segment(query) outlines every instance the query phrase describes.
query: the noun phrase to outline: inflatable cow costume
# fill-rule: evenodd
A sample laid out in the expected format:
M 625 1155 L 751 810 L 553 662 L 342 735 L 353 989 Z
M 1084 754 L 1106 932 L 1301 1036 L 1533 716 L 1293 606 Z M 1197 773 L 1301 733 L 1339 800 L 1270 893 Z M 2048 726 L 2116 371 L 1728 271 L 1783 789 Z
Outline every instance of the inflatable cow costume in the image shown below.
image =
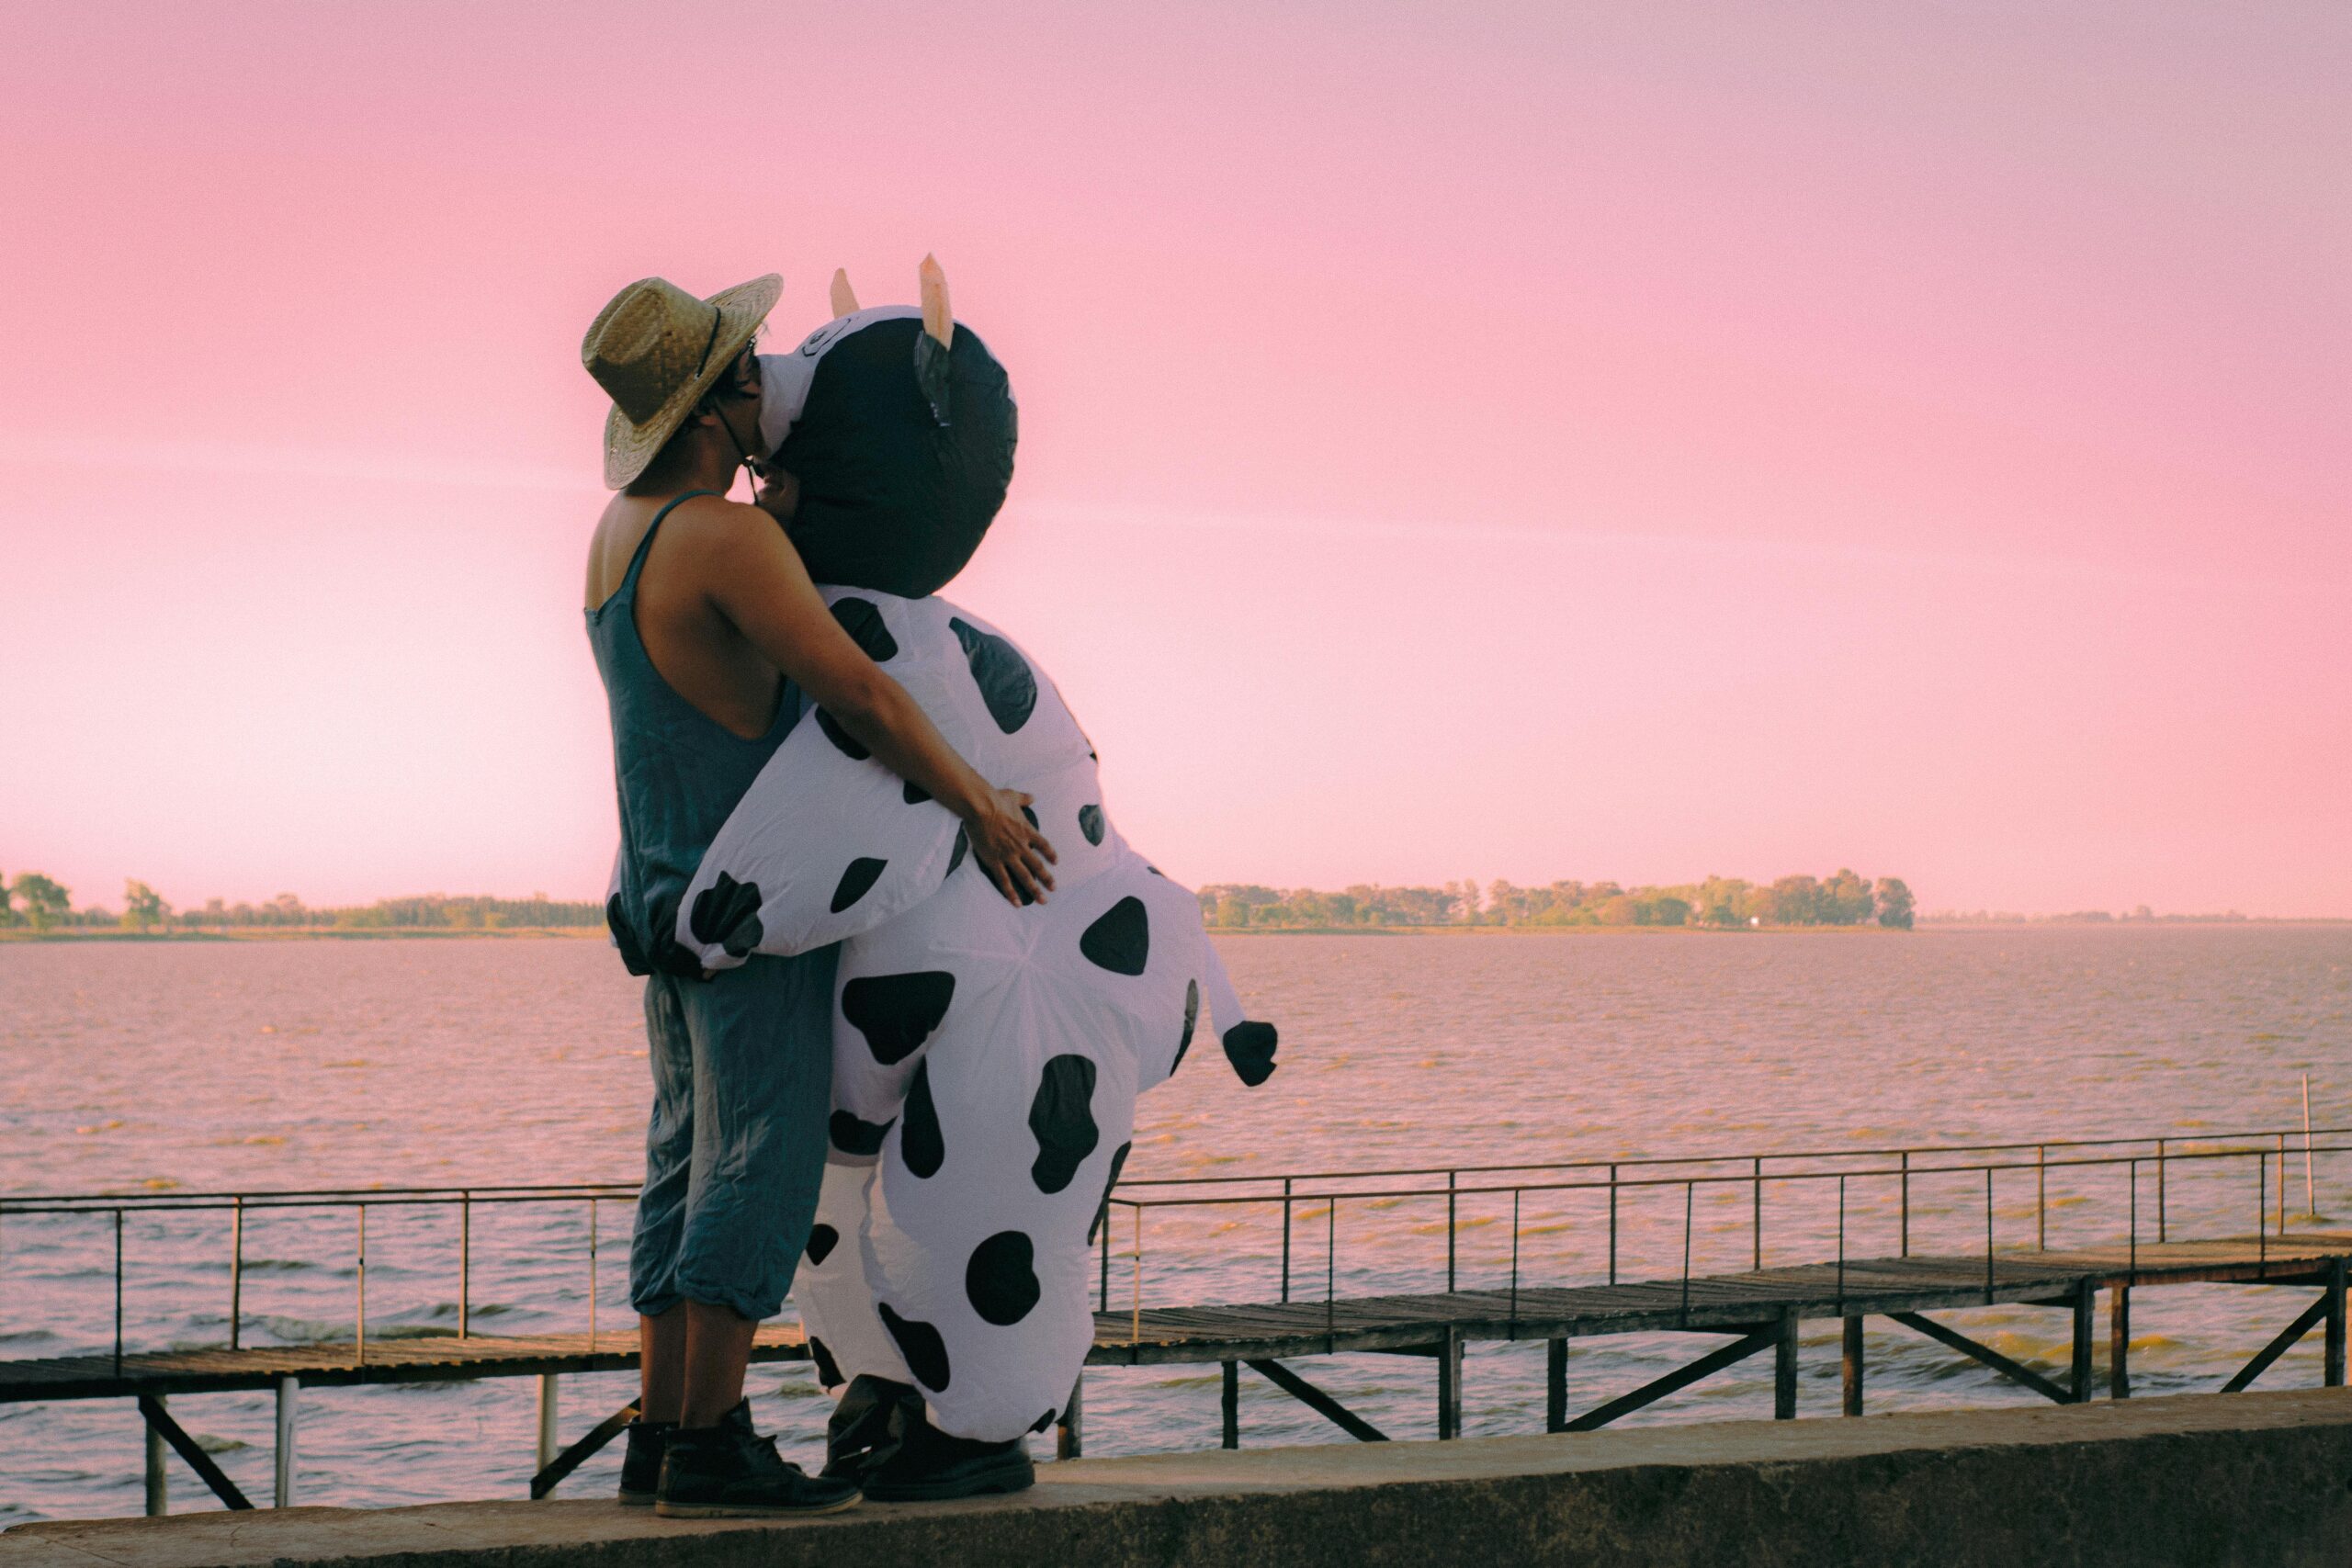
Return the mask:
M 967 560 L 1001 499 L 1011 468 L 1014 412 L 1006 378 L 975 335 L 952 327 L 934 265 L 925 262 L 925 309 L 858 310 L 837 276 L 834 319 L 790 355 L 764 357 L 765 439 L 801 488 L 792 532 L 842 626 L 922 705 L 948 741 L 991 782 L 1033 795 L 1035 817 L 1059 851 L 1055 895 L 1042 905 L 1013 907 L 970 859 L 957 818 L 885 768 L 820 709 L 787 736 L 710 847 L 682 904 L 676 939 L 710 968 L 843 942 L 837 980 L 831 1161 L 797 1292 L 819 1374 L 829 1389 L 859 1380 L 835 1429 L 919 1397 L 933 1427 L 959 1438 L 998 1442 L 1047 1427 L 1067 1401 L 1092 1340 L 1088 1252 L 1131 1143 L 1136 1096 L 1177 1070 L 1207 1010 L 1234 1070 L 1253 1086 L 1273 1071 L 1274 1028 L 1248 1021 L 1202 925 L 1197 900 L 1130 849 L 1105 810 L 1093 749 L 1038 664 L 993 626 L 930 593 Z

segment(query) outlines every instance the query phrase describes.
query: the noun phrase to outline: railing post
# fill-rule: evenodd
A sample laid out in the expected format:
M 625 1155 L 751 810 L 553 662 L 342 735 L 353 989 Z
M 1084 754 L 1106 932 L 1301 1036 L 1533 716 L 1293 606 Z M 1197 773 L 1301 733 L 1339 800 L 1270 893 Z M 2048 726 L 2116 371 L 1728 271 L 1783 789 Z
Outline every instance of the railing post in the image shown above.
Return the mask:
M 2160 1137 L 2157 1141 L 2157 1202 L 2159 1227 L 2159 1245 L 2168 1242 L 2167 1211 L 2166 1206 L 2167 1140 Z
M 114 1324 L 113 1363 L 114 1376 L 121 1377 L 123 1359 L 123 1294 L 124 1289 L 123 1211 L 118 1207 L 113 1212 L 114 1254 Z
M 460 1280 L 458 1297 L 458 1337 L 461 1340 L 469 1337 L 469 1323 L 470 1211 L 470 1192 L 461 1190 L 460 1200 Z
M 1108 1313 L 1108 1277 L 1110 1269 L 1110 1255 L 1111 1233 L 1116 1222 L 1111 1213 L 1110 1199 L 1105 1195 L 1100 1232 L 1098 1299 L 1098 1311 Z
M 1909 1257 L 1909 1218 L 1910 1152 L 1906 1150 L 1901 1153 L 1900 1200 L 1900 1256 Z
M 588 1235 L 589 1286 L 588 1298 L 590 1350 L 592 1354 L 596 1350 L 598 1327 L 597 1254 L 598 1250 L 598 1207 L 595 1198 L 588 1200 L 589 1221 Z
M 2038 1145 L 2037 1149 L 2037 1250 L 2047 1251 L 2046 1228 L 2046 1198 L 2047 1145 Z
M 2130 1205 L 2130 1227 L 2129 1282 L 2136 1284 L 2136 1273 L 2138 1234 L 2138 1194 L 2137 1175 L 2139 1160 L 2133 1157 L 2129 1164 Z
M 281 1508 L 294 1506 L 296 1486 L 296 1451 L 300 1381 L 294 1376 L 282 1376 L 276 1382 L 276 1444 L 275 1448 L 273 1506 Z
M 1619 1167 L 1612 1163 L 1610 1167 L 1609 1189 L 1608 1261 L 1608 1280 L 1611 1285 L 1615 1285 L 1618 1280 L 1619 1190 Z
M 1520 1264 L 1521 1190 L 1515 1187 L 1512 1192 L 1512 1223 L 1510 1283 L 1510 1306 L 1509 1321 L 1509 1337 L 1515 1341 L 1517 1335 L 1517 1305 L 1520 1278 Z
M 231 1330 L 230 1349 L 241 1348 L 242 1239 L 243 1200 L 242 1193 L 234 1198 L 232 1207 L 232 1249 L 231 1288 Z
M 1994 1230 L 1994 1173 L 1989 1164 L 1985 1168 L 1985 1283 L 1984 1290 L 1985 1304 L 1992 1304 L 1995 1288 Z
M 361 1365 L 365 1364 L 366 1293 L 367 1273 L 366 1243 L 367 1206 L 364 1202 L 357 1205 L 357 1269 L 355 1347 L 356 1360 Z
M 1759 1273 L 1762 1269 L 1761 1234 L 1761 1176 L 1762 1156 L 1754 1158 L 1752 1188 L 1752 1268 Z
M 1327 1265 L 1326 1306 L 1327 1354 L 1334 1343 L 1335 1326 L 1335 1298 L 1336 1215 L 1339 1198 L 1334 1194 L 1327 1200 Z
M 1687 1326 L 1690 1294 L 1691 1247 L 1695 1183 L 1686 1179 L 1686 1209 L 1679 1313 L 1680 1322 Z
M 2257 1151 L 2257 1173 L 2256 1209 L 2258 1237 L 2258 1271 L 2267 1277 L 2267 1198 L 2268 1184 L 2268 1151 Z
M 1842 1315 L 1846 1264 L 1847 1198 L 1847 1177 L 1841 1173 L 1838 1179 L 1838 1206 L 1836 1300 Z
M 2277 1134 L 2277 1198 L 2278 1233 L 2283 1243 L 2287 1227 L 2287 1190 L 2288 1165 L 2286 1134 L 2282 1132 Z
M 1449 1170 L 1447 1174 L 1448 1186 L 1447 1200 L 1447 1252 L 1446 1288 L 1450 1294 L 1457 1289 L 1457 1226 L 1456 1172 Z
M 1293 1178 L 1285 1177 L 1283 1180 L 1282 1248 L 1282 1261 L 1281 1301 L 1286 1303 L 1290 1300 L 1293 1217 Z
M 2309 1073 L 2301 1074 L 2302 1121 L 2305 1142 L 2305 1157 L 2307 1216 L 2314 1225 L 2318 1220 L 2315 1193 L 2315 1180 L 2312 1154 L 2312 1134 L 2310 1103 Z

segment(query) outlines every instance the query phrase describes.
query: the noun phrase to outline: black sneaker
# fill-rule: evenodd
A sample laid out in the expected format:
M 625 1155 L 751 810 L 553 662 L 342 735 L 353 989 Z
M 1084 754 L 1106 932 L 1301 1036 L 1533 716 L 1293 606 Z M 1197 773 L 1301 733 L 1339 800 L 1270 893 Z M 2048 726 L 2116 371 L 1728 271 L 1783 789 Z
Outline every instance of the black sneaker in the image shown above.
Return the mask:
M 1013 1494 L 1033 1485 L 1035 1474 L 1023 1438 L 991 1443 L 958 1438 L 939 1431 L 919 1407 L 900 1410 L 900 1438 L 897 1450 L 865 1470 L 862 1481 L 866 1497 L 878 1502 L 936 1501 L 988 1494 Z
M 730 1411 L 718 1427 L 677 1429 L 669 1436 L 660 1472 L 655 1511 L 659 1517 L 679 1518 L 789 1517 L 825 1514 L 846 1509 L 861 1500 L 855 1481 L 810 1476 L 780 1458 L 773 1438 L 754 1434 L 747 1400 Z
M 617 1496 L 623 1506 L 650 1506 L 655 1503 L 662 1461 L 669 1436 L 676 1429 L 675 1422 L 648 1422 L 639 1418 L 624 1428 L 626 1446 Z
M 911 1410 L 913 1418 L 920 1421 L 923 1396 L 911 1385 L 869 1374 L 859 1374 L 850 1382 L 828 1423 L 827 1461 L 821 1473 L 827 1477 L 859 1480 L 866 1471 L 897 1452 L 906 1412 Z

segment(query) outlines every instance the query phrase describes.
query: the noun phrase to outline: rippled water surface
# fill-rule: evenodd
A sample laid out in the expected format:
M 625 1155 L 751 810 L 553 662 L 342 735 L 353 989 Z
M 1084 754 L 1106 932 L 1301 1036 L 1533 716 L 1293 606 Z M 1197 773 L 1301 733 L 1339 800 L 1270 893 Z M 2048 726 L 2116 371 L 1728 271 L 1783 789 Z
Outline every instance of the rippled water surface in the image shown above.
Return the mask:
M 1223 944 L 1239 987 L 1283 1028 L 1283 1067 L 1266 1088 L 1244 1092 L 1212 1053 L 1142 1101 L 1132 1178 L 2163 1133 L 2295 1123 L 2306 1071 L 2321 1123 L 2352 1123 L 2352 928 L 1936 930 L 1912 934 L 1259 936 Z M 649 1088 L 635 985 L 594 941 L 415 941 L 0 945 L 0 1193 L 633 1179 Z M 298 1485 L 302 1502 L 371 1504 L 525 1494 L 537 1426 L 534 1379 L 305 1392 Z M 126 1402 L 0 1406 L 0 1520 L 137 1512 L 141 1505 L 140 1422 Z M 113 1337 L 113 1233 L 105 1218 L 0 1217 L 0 1359 L 106 1349 Z M 490 1334 L 588 1326 L 588 1213 L 574 1203 L 557 1211 L 476 1209 L 472 1242 L 472 1325 Z M 1302 1297 L 1442 1287 L 1447 1247 L 1444 1200 L 1373 1199 L 1294 1210 L 1293 1288 Z M 349 1337 L 356 1301 L 353 1218 L 348 1212 L 251 1219 L 242 1299 L 247 1344 Z M 230 1299 L 225 1215 L 134 1216 L 125 1227 L 125 1340 L 131 1349 L 224 1343 Z M 1495 1197 L 1459 1204 L 1454 1263 L 1464 1288 L 1526 1283 L 1584 1283 L 1607 1271 L 1606 1200 L 1555 1192 Z M 1145 1304 L 1269 1298 L 1282 1288 L 1280 1207 L 1148 1212 L 1141 1292 Z M 2289 1315 L 2277 1292 L 2199 1286 L 2141 1293 L 2134 1311 L 2136 1393 L 2215 1387 Z M 450 1332 L 457 1314 L 456 1224 L 447 1210 L 378 1210 L 368 1223 L 369 1337 Z M 1088 1447 L 1095 1454 L 1215 1444 L 1216 1368 L 1089 1372 Z M 2027 1171 L 1996 1195 L 1999 1245 L 2120 1239 L 2130 1210 L 2120 1175 L 2052 1176 L 2041 1208 Z M 1871 1408 L 2031 1400 L 1928 1344 L 1872 1324 Z M 1434 1435 L 1431 1363 L 1416 1358 L 1342 1357 L 1304 1370 L 1394 1436 Z M 1475 1346 L 1464 1376 L 1471 1435 L 1541 1429 L 1542 1348 Z M 269 1493 L 272 1411 L 267 1394 L 180 1397 L 174 1409 L 249 1494 Z M 1667 1370 L 1700 1341 L 1658 1336 L 1577 1342 L 1570 1404 L 1589 1406 Z M 1679 1187 L 1625 1196 L 1619 1241 L 1626 1277 L 1670 1277 L 1681 1269 L 1685 1200 Z M 1835 1189 L 1770 1187 L 1763 1202 L 1767 1261 L 1827 1258 L 1836 1247 Z M 2256 1173 L 2244 1166 L 2171 1177 L 2173 1231 L 2251 1230 Z M 1702 1188 L 1690 1224 L 1694 1269 L 1744 1268 L 1757 1241 L 1749 1190 Z M 1983 1249 L 1982 1179 L 1913 1191 L 1914 1248 Z M 757 1417 L 808 1456 L 829 1408 L 805 1369 L 755 1369 Z M 1650 1421 L 1766 1414 L 1769 1367 L 1750 1362 L 1642 1414 Z M 2018 1306 L 1965 1314 L 1965 1323 L 2009 1354 L 2064 1364 L 2064 1314 Z M 1244 1379 L 1245 1443 L 1329 1441 L 1336 1431 L 1270 1386 Z M 1892 1185 L 1859 1179 L 1849 1196 L 1849 1247 L 1860 1255 L 1897 1247 Z M 600 1329 L 624 1329 L 625 1202 L 598 1212 Z M 631 1374 L 565 1379 L 562 1427 L 569 1438 L 627 1401 Z M 1804 1414 L 1837 1410 L 1836 1323 L 1812 1325 L 1803 1353 Z M 2316 1167 L 2317 1210 L 2352 1215 L 2352 1155 Z M 1136 1292 L 1133 1215 L 1120 1214 L 1110 1297 L 1125 1306 Z M 2316 1335 L 2267 1374 L 2266 1385 L 2317 1382 Z M 609 1488 L 618 1459 L 610 1450 L 567 1483 L 567 1494 Z M 213 1505 L 175 1460 L 174 1507 Z M 2306 1224 L 2299 1159 L 2290 1207 Z

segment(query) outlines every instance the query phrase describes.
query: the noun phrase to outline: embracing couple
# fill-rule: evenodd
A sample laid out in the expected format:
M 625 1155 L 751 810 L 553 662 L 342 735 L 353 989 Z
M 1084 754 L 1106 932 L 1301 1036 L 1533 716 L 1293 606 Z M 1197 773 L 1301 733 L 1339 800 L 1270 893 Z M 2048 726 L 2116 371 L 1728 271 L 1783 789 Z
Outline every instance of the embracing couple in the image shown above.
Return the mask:
M 605 507 L 588 555 L 587 629 L 610 702 L 621 836 L 606 917 L 626 964 L 642 977 L 654 1097 L 630 1274 L 641 1331 L 642 1394 L 624 1461 L 620 1498 L 675 1517 L 783 1515 L 1021 1489 L 1033 1479 L 1023 1438 L 1064 1409 L 1092 1338 L 1085 1258 L 1131 1144 L 1135 1095 L 1176 1069 L 1206 1002 L 1235 1072 L 1253 1085 L 1272 1072 L 1273 1028 L 1245 1021 L 1189 895 L 1129 850 L 1104 817 L 1092 749 L 1041 670 L 986 623 L 933 596 L 975 551 L 1011 480 L 1016 420 L 1004 371 L 948 310 L 944 277 L 925 260 L 920 306 L 862 310 L 836 274 L 830 318 L 789 354 L 756 352 L 782 285 L 774 275 L 701 299 L 657 277 L 624 288 L 589 328 L 582 361 L 613 401 L 605 436 Z M 795 1280 L 810 1355 L 826 1387 L 842 1390 L 821 1474 L 807 1475 L 753 1431 L 742 1387 L 758 1323 L 777 1314 Z M 757 483 L 755 505 L 728 499 L 739 469 Z

